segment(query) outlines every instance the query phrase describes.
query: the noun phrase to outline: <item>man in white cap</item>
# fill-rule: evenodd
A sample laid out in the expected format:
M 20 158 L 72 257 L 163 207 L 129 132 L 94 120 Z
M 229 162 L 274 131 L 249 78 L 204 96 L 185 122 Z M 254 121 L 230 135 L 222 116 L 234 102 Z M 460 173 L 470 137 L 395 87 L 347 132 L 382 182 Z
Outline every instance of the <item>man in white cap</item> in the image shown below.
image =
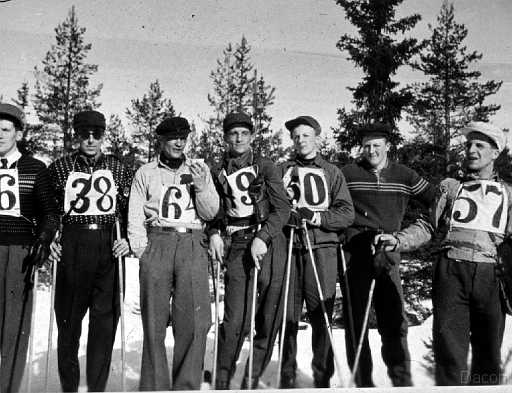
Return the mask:
M 505 319 L 505 298 L 501 296 L 499 276 L 501 251 L 512 232 L 512 186 L 504 182 L 495 172 L 494 163 L 504 146 L 505 138 L 502 130 L 488 123 L 473 122 L 461 131 L 466 137 L 466 172 L 461 179 L 448 178 L 442 181 L 431 210 L 431 226 L 425 222 L 418 221 L 407 228 L 394 234 L 384 234 L 376 236 L 374 243 L 386 244 L 386 249 L 408 251 L 425 243 L 433 237 L 439 241 L 439 256 L 433 265 L 433 304 L 434 310 L 433 333 L 433 346 L 436 364 L 435 377 L 437 385 L 500 384 L 500 355 Z M 467 358 L 470 343 L 472 350 L 471 368 L 467 370 Z

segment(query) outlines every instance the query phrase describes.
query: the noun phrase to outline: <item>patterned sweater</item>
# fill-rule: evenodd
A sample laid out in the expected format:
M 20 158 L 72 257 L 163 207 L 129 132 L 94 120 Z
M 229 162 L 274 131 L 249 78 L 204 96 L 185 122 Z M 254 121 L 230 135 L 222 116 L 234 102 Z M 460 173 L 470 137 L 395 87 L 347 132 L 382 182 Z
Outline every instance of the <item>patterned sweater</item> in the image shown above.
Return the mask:
M 36 236 L 41 236 L 47 239 L 51 239 L 55 230 L 58 226 L 58 219 L 56 202 L 48 171 L 44 163 L 28 155 L 22 155 L 20 159 L 11 165 L 10 169 L 16 168 L 18 171 L 20 206 L 21 217 L 2 215 L 0 205 L 0 245 L 28 245 L 32 243 Z M 4 197 L 0 204 L 4 204 L 8 195 L 2 195 L 5 191 L 0 190 L 0 197 Z

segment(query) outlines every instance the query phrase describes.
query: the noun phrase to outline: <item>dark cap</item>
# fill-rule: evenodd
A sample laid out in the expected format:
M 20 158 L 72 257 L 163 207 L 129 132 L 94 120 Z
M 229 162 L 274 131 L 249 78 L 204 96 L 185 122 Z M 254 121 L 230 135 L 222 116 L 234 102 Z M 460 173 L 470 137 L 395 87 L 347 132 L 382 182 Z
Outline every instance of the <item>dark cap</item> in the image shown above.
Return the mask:
M 310 116 L 300 116 L 296 118 L 285 122 L 285 126 L 291 133 L 297 126 L 302 125 L 306 125 L 312 127 L 315 131 L 318 136 L 321 132 L 321 128 L 317 120 Z
M 250 116 L 242 112 L 235 112 L 228 114 L 225 118 L 223 122 L 223 128 L 224 134 L 230 130 L 235 127 L 244 127 L 248 129 L 252 132 L 254 128 L 252 121 Z
M 85 110 L 87 111 L 82 111 L 76 114 L 73 119 L 73 128 L 76 130 L 81 129 L 92 128 L 105 130 L 106 126 L 106 122 L 105 118 L 103 114 L 97 111 L 91 110 Z
M 357 128 L 357 133 L 361 139 L 365 137 L 371 136 L 378 137 L 385 137 L 389 139 L 390 135 L 391 137 L 392 130 L 391 126 L 388 124 L 376 122 L 377 123 L 370 123 L 362 125 Z
M 190 126 L 186 118 L 180 117 L 168 117 L 163 120 L 157 127 L 155 131 L 157 134 L 165 137 L 169 139 L 175 139 L 185 137 L 190 133 Z
M 0 119 L 6 119 L 12 121 L 17 129 L 22 129 L 25 121 L 25 117 L 23 111 L 19 108 L 13 105 L 5 103 L 0 103 Z

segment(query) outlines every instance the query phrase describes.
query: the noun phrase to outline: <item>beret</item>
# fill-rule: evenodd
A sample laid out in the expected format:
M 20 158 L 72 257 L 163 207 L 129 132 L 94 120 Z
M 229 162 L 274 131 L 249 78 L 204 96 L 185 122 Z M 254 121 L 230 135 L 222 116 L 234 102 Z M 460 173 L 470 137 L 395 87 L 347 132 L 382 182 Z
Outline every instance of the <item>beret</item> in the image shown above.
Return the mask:
M 103 114 L 97 111 L 91 110 L 83 111 L 76 113 L 73 119 L 73 129 L 94 128 L 100 128 L 105 131 L 106 126 L 106 122 L 105 118 Z
M 17 128 L 22 129 L 24 125 L 25 121 L 25 117 L 23 111 L 19 108 L 13 105 L 5 103 L 0 103 L 0 118 L 10 120 L 14 122 Z
M 503 131 L 498 127 L 490 123 L 483 122 L 479 121 L 471 122 L 465 127 L 459 132 L 467 138 L 469 134 L 473 132 L 477 132 L 482 134 L 486 136 L 493 141 L 500 152 L 503 150 L 506 144 L 506 138 Z
M 237 126 L 244 127 L 248 129 L 252 132 L 254 128 L 252 121 L 250 116 L 242 112 L 234 112 L 227 115 L 224 119 L 223 124 L 223 128 L 224 132 L 228 132 L 231 129 Z
M 165 136 L 170 139 L 174 138 L 183 137 L 190 133 L 190 126 L 186 118 L 180 117 L 168 117 L 163 120 L 157 127 L 155 131 L 157 135 Z
M 369 123 L 361 125 L 357 128 L 358 135 L 362 138 L 370 136 L 383 137 L 389 138 L 392 133 L 392 127 L 386 123 L 382 123 L 376 122 L 374 123 Z
M 310 116 L 300 116 L 296 118 L 285 122 L 285 126 L 291 133 L 297 126 L 302 125 L 306 125 L 312 127 L 315 131 L 318 136 L 321 132 L 321 128 L 317 120 Z

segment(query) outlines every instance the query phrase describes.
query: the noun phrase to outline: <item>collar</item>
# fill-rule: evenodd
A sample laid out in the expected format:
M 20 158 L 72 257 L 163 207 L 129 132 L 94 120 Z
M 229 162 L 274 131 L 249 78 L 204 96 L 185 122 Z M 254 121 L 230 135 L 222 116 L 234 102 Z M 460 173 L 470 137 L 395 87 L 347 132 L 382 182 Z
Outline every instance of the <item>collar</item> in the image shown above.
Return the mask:
M 9 152 L 6 156 L 2 157 L 7 159 L 7 167 L 10 168 L 14 163 L 20 159 L 22 155 L 19 151 L 17 147 L 14 148 L 14 149 Z
M 80 150 L 77 150 L 75 154 L 76 158 L 81 161 L 82 164 L 92 167 L 94 167 L 103 160 L 104 156 L 104 155 L 101 151 L 97 158 L 90 158 L 82 154 Z
M 376 169 L 372 167 L 364 157 L 360 157 L 358 161 L 357 160 L 358 165 L 369 172 L 374 173 L 379 173 L 383 171 L 388 169 L 391 164 L 391 160 L 387 157 L 385 165 L 379 170 Z
M 481 178 L 475 173 L 471 173 L 469 172 L 464 174 L 461 180 L 463 182 L 467 181 L 482 180 L 489 180 L 498 182 L 502 180 L 495 170 L 491 175 L 490 177 L 486 178 Z
M 310 159 L 305 159 L 300 156 L 296 154 L 290 159 L 299 166 L 303 166 L 314 165 L 321 167 L 321 160 L 322 160 L 321 156 L 317 153 L 314 158 Z
M 186 158 L 184 155 L 178 159 L 169 158 L 167 157 L 162 153 L 160 153 L 157 160 L 159 165 L 166 167 L 173 170 L 177 170 L 186 160 Z
M 229 175 L 239 170 L 248 166 L 253 165 L 254 159 L 252 149 L 249 149 L 248 151 L 238 156 L 231 156 L 231 153 L 225 153 L 223 161 L 223 166 L 226 171 L 227 175 Z

